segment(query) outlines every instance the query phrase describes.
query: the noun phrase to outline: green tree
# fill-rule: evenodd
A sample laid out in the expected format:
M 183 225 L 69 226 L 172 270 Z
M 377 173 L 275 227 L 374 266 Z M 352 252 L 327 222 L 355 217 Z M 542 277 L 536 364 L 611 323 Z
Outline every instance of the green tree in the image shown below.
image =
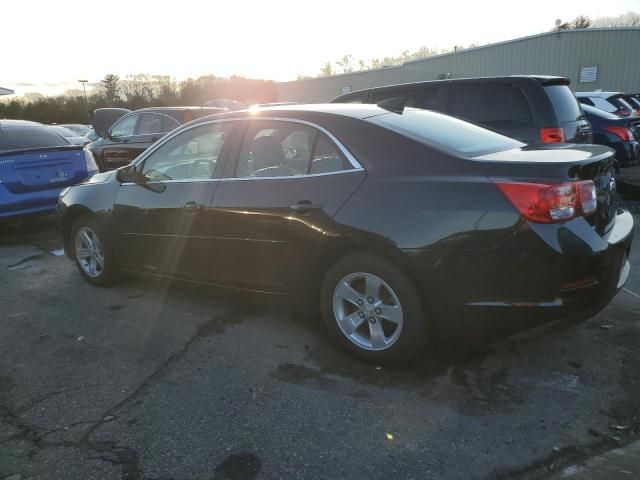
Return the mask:
M 320 72 L 320 76 L 329 76 L 333 75 L 333 71 L 332 67 L 331 62 L 327 62 L 321 67 Z
M 102 86 L 104 89 L 104 96 L 107 103 L 111 105 L 115 104 L 119 99 L 118 90 L 119 92 L 119 83 L 120 79 L 117 75 L 111 74 L 107 74 L 101 81 Z

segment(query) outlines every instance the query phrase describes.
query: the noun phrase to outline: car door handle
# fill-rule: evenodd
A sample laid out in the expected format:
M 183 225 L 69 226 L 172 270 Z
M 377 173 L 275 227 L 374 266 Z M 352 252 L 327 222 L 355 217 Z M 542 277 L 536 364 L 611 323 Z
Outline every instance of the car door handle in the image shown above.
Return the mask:
M 194 201 L 190 201 L 186 203 L 185 203 L 182 208 L 188 213 L 195 213 L 204 207 L 203 206 L 203 205 L 198 203 Z
M 290 206 L 290 209 L 302 214 L 309 213 L 313 210 L 323 210 L 323 206 L 320 204 L 315 204 L 308 200 L 304 200 Z

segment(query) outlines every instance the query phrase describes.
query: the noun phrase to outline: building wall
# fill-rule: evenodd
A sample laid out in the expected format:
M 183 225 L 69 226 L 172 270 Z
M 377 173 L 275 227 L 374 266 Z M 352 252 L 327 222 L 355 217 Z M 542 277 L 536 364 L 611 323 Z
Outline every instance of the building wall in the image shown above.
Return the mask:
M 279 101 L 325 102 L 341 94 L 344 88 L 355 90 L 391 84 L 439 79 L 441 75 L 450 78 L 528 74 L 541 74 L 568 77 L 571 81 L 571 87 L 576 91 L 587 91 L 599 89 L 611 91 L 640 92 L 640 28 L 636 27 L 618 28 L 571 30 L 547 33 L 418 60 L 400 66 L 282 83 L 278 85 Z M 598 66 L 597 81 L 590 83 L 579 83 L 580 67 Z

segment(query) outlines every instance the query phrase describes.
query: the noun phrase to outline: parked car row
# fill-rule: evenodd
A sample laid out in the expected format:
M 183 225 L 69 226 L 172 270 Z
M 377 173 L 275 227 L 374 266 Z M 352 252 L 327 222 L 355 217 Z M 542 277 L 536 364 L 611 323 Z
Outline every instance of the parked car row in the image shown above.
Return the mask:
M 607 92 L 599 90 L 592 92 L 577 92 L 576 97 L 581 104 L 588 105 L 623 118 L 640 118 L 640 98 L 634 95 L 626 94 L 619 92 Z
M 594 143 L 609 146 L 616 150 L 616 166 L 618 183 L 625 189 L 640 189 L 640 148 L 638 133 L 638 123 L 640 112 L 640 93 L 631 95 L 615 92 L 579 92 L 574 95 L 569 88 L 570 79 L 547 76 L 507 76 L 420 82 L 372 88 L 348 93 L 333 99 L 331 103 L 371 103 L 390 102 L 403 107 L 408 106 L 439 111 L 480 125 L 529 144 L 576 143 L 585 144 Z
M 359 357 L 377 364 L 397 364 L 411 359 L 430 342 L 465 332 L 473 336 L 487 325 L 501 325 L 511 331 L 570 316 L 588 316 L 607 304 L 629 279 L 633 218 L 616 197 L 616 169 L 629 173 L 636 164 L 637 122 L 581 106 L 563 77 L 523 76 L 445 81 L 395 86 L 350 94 L 327 105 L 272 105 L 236 111 L 196 107 L 96 110 L 93 125 L 100 138 L 85 148 L 74 146 L 50 128 L 29 122 L 0 121 L 0 177 L 4 209 L 21 213 L 47 210 L 55 197 L 65 251 L 89 284 L 108 285 L 127 272 L 249 291 L 289 296 L 299 309 L 320 310 L 327 328 L 337 343 Z M 52 137 L 34 141 L 45 133 L 67 144 L 51 147 Z

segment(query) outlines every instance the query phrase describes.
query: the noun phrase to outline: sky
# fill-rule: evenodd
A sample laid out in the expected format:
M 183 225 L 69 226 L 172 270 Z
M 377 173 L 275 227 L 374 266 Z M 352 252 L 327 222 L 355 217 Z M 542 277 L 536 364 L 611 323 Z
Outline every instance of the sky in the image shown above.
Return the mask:
M 133 74 L 171 75 L 178 80 L 209 74 L 221 76 L 239 75 L 280 81 L 293 80 L 299 75 L 317 75 L 322 65 L 348 54 L 365 59 L 397 55 L 406 50 L 417 50 L 423 46 L 439 49 L 476 44 L 481 45 L 548 31 L 557 19 L 569 21 L 581 14 L 591 17 L 619 15 L 630 10 L 640 12 L 640 0 L 539 0 L 532 2 L 486 0 L 438 2 L 400 0 L 390 1 L 323 0 L 217 1 L 158 1 L 134 0 L 84 1 L 69 0 L 45 1 L 4 1 L 0 6 L 0 86 L 14 89 L 19 94 L 30 92 L 53 94 L 80 87 L 76 80 L 85 79 L 95 83 L 111 72 L 123 77 Z

